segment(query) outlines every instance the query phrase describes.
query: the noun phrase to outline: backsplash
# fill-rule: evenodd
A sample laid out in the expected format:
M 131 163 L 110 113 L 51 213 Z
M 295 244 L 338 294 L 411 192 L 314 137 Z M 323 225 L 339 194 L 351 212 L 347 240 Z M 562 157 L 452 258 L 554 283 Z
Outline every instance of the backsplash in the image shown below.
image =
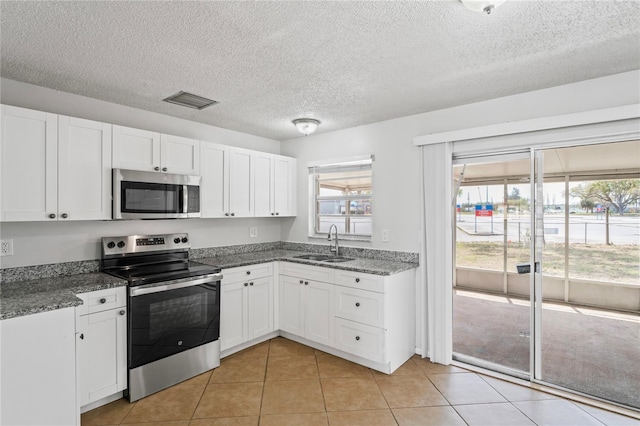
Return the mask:
M 21 281 L 96 272 L 100 271 L 100 260 L 90 260 L 86 261 L 70 262 L 0 269 L 0 284 Z M 273 250 L 291 250 L 312 253 L 329 253 L 329 247 L 325 244 L 315 244 L 277 241 L 273 242 L 192 249 L 189 254 L 192 259 L 196 259 Z M 418 263 L 419 259 L 418 253 L 391 251 L 385 250 L 340 246 L 340 254 L 349 257 Z

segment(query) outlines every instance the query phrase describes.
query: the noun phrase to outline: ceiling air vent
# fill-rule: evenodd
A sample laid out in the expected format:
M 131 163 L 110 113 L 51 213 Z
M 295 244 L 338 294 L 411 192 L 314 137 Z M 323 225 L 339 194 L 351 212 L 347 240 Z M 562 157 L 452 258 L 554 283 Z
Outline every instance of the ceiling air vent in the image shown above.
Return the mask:
M 193 94 L 181 91 L 173 95 L 162 100 L 167 102 L 183 106 L 200 110 L 215 104 L 219 103 L 219 102 Z

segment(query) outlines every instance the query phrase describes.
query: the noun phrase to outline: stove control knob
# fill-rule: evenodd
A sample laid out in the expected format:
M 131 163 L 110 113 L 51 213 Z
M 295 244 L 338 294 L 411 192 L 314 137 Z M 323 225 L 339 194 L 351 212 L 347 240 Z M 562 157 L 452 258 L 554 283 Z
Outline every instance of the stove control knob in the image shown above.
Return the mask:
M 113 249 L 116 245 L 113 241 L 110 241 L 107 245 L 107 246 L 109 249 Z
M 124 248 L 125 246 L 125 242 L 123 241 L 121 241 L 117 243 L 118 248 Z
M 186 243 L 188 242 L 188 238 L 186 237 L 182 237 L 181 241 L 183 242 L 181 243 Z
M 178 237 L 174 238 L 173 242 L 176 244 L 180 243 L 180 238 L 176 238 Z

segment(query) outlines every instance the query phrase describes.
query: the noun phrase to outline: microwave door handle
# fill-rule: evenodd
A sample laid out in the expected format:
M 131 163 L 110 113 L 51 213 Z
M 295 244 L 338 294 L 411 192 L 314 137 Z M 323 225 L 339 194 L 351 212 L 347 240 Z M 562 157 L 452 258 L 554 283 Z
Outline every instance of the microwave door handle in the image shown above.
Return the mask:
M 188 185 L 184 185 L 182 186 L 183 194 L 183 206 L 182 213 L 188 213 Z

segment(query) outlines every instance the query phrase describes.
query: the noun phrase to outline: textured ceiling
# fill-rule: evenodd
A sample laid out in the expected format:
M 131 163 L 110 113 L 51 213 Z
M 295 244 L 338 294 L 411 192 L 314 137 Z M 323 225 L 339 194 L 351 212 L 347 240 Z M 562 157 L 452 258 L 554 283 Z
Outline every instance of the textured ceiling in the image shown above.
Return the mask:
M 46 2 L 0 1 L 0 74 L 6 78 L 284 141 L 299 135 L 290 121 L 305 115 L 321 120 L 320 133 L 618 73 L 640 68 L 640 1 L 509 1 L 489 16 L 468 11 L 457 0 L 410 2 L 398 1 L 332 2 L 316 1 L 206 2 L 141 2 L 95 1 Z M 199 111 L 160 102 L 181 89 L 220 101 L 218 105 Z

